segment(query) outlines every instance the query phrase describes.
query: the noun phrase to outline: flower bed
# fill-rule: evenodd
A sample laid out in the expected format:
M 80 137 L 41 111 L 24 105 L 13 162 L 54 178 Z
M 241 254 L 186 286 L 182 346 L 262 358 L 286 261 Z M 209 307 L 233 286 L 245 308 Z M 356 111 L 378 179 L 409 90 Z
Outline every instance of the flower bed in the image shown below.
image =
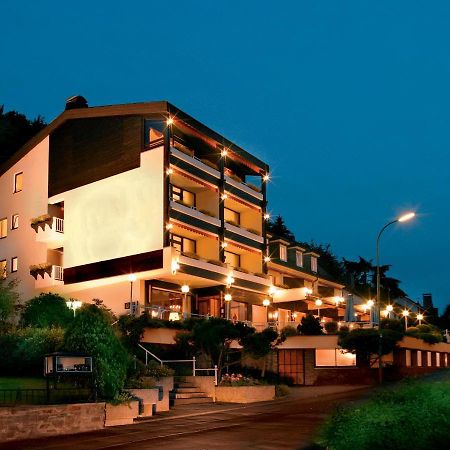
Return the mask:
M 262 385 L 261 381 L 250 377 L 246 377 L 241 374 L 234 374 L 234 373 L 230 375 L 228 374 L 223 375 L 220 382 L 220 386 L 253 386 Z
M 220 402 L 239 403 L 249 403 L 273 400 L 275 397 L 275 386 L 263 384 L 261 381 L 250 377 L 246 377 L 240 374 L 223 375 L 219 386 L 217 386 L 215 391 L 216 397 L 216 401 Z

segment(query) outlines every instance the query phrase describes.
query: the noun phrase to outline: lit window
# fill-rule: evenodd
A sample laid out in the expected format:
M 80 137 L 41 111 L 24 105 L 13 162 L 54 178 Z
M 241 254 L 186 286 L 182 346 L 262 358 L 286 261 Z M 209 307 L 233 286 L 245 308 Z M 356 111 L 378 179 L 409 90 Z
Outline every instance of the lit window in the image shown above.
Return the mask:
M 240 255 L 230 252 L 226 251 L 224 252 L 225 258 L 225 262 L 233 267 L 240 267 Z
M 287 261 L 287 249 L 286 245 L 280 244 L 280 254 L 279 259 L 283 261 Z
M 406 358 L 404 359 L 406 359 L 405 364 L 406 362 L 406 367 L 411 367 L 411 350 L 407 349 L 406 350 L 405 354 Z
M 431 367 L 432 363 L 432 355 L 430 351 L 428 351 L 427 354 L 427 366 L 430 367 Z
M 171 185 L 170 188 L 170 197 L 172 201 L 178 202 L 187 205 L 185 206 L 195 207 L 196 205 L 196 201 L 195 194 L 184 189 L 173 185 Z
M 11 225 L 11 229 L 13 230 L 18 229 L 19 225 L 19 216 L 18 214 L 14 214 L 12 217 Z
M 171 246 L 175 248 L 181 252 L 190 253 L 196 253 L 196 241 L 188 238 L 172 234 L 170 236 L 170 240 Z
M 1 260 L 0 263 L 0 278 L 2 279 L 6 279 L 7 275 L 7 261 L 5 260 Z
M 317 272 L 317 257 L 312 256 L 311 259 L 311 271 L 313 272 Z
M 224 217 L 225 221 L 230 223 L 230 222 L 235 224 L 238 225 L 240 224 L 240 216 L 239 212 L 237 212 L 228 208 L 224 208 Z
M 417 352 L 417 366 L 420 367 L 422 366 L 422 353 L 419 349 Z
M 297 250 L 296 253 L 296 263 L 297 267 L 303 267 L 303 254 L 302 252 Z
M 436 367 L 440 367 L 440 354 L 438 351 L 435 355 L 436 359 Z
M 356 366 L 356 355 L 346 351 L 342 349 L 315 349 L 315 357 L 316 361 L 315 365 L 318 367 L 341 367 Z
M 7 237 L 7 218 L 4 218 L 0 220 L 0 239 L 3 238 Z
M 18 268 L 18 259 L 17 257 L 13 257 L 11 260 L 11 272 L 17 272 Z
M 14 175 L 14 193 L 17 193 L 22 191 L 23 189 L 23 172 L 21 172 Z
M 444 355 L 444 366 L 447 367 L 448 367 L 448 355 L 446 352 Z

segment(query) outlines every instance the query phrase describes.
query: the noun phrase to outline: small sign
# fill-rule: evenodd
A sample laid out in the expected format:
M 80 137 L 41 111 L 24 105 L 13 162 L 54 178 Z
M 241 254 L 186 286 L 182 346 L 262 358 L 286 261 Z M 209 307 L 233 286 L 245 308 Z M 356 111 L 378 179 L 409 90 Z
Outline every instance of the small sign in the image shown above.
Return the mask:
M 131 309 L 131 302 L 125 302 L 124 310 L 125 309 Z

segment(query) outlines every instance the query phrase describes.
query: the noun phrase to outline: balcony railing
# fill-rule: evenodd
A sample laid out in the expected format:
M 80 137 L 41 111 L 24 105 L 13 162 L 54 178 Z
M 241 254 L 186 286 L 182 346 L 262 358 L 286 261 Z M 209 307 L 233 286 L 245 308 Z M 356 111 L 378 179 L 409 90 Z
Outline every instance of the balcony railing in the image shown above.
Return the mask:
M 49 249 L 53 249 L 58 248 L 63 246 L 64 234 L 64 220 L 60 218 L 52 217 L 45 221 L 34 226 L 36 233 L 36 241 L 39 242 L 46 243 Z
M 45 288 L 49 287 L 63 284 L 64 276 L 64 271 L 63 267 L 57 265 L 53 265 L 48 268 L 42 270 L 38 268 L 38 272 L 36 278 L 35 286 L 37 289 L 41 288 Z
M 198 175 L 202 178 L 201 172 L 208 174 L 214 180 L 220 178 L 220 172 L 216 169 L 210 166 L 193 155 L 188 154 L 173 147 L 170 148 L 171 153 L 177 160 L 181 161 L 181 165 L 175 163 L 175 165 L 183 169 L 183 162 L 188 164 L 190 166 L 201 171 Z
M 171 201 L 170 206 L 173 211 L 176 211 L 202 221 L 213 225 L 219 228 L 221 223 L 219 219 L 211 216 L 200 211 L 194 207 L 187 206 L 181 203 L 175 201 Z

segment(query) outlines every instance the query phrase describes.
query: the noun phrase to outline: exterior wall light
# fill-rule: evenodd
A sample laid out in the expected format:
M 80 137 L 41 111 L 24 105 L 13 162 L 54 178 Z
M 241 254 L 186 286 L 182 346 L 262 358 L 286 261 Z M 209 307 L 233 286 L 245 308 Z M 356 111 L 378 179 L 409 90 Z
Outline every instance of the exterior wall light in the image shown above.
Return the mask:
M 228 243 L 226 242 L 222 242 L 221 246 L 223 247 L 221 248 L 224 248 L 228 247 Z
M 226 281 L 227 287 L 230 287 L 235 281 L 235 279 L 231 276 L 233 275 L 228 275 Z
M 309 287 L 304 287 L 305 295 L 311 295 L 313 293 L 312 289 L 308 288 Z
M 421 325 L 422 320 L 424 319 L 424 315 L 420 313 L 418 314 L 417 315 L 417 320 L 419 321 L 419 325 Z
M 264 307 L 265 306 L 266 307 L 270 306 L 271 303 L 269 299 L 265 298 L 262 303 Z
M 168 223 L 167 225 L 166 223 L 166 230 L 170 230 L 173 229 L 173 225 L 172 223 Z
M 167 126 L 169 126 L 173 125 L 174 121 L 172 117 L 169 117 L 166 121 Z
M 223 149 L 221 152 L 221 156 L 224 157 L 226 157 L 228 155 L 228 151 L 227 149 Z
M 323 303 L 321 299 L 317 299 L 315 302 L 316 306 L 321 306 Z
M 190 289 L 190 288 L 187 284 L 183 284 L 185 285 L 182 285 L 181 290 L 181 292 L 185 294 L 189 293 Z
M 222 199 L 223 200 L 224 200 L 228 198 L 228 196 L 225 192 L 224 195 L 223 193 L 221 197 Z
M 370 299 L 370 300 L 367 301 L 367 305 L 369 309 L 370 308 L 373 307 L 375 303 L 374 302 L 374 301 Z
M 228 293 L 226 295 L 225 293 L 224 300 L 227 302 L 231 302 L 232 300 L 232 295 Z
M 177 271 L 178 270 L 180 269 L 180 265 L 179 265 L 178 261 L 174 260 L 173 262 L 172 260 L 171 269 L 172 275 L 176 275 Z
M 277 291 L 276 287 L 272 285 L 273 286 L 270 286 L 268 293 L 270 296 L 274 296 L 275 295 Z
M 166 171 L 166 174 L 169 175 L 173 174 L 173 170 L 172 168 L 168 168 Z
M 269 256 L 265 256 L 264 258 L 264 262 L 267 263 L 271 261 L 271 258 Z
M 265 174 L 263 177 L 263 181 L 266 182 L 267 182 L 271 179 L 270 178 L 269 174 Z
M 270 218 L 270 214 L 266 213 L 265 215 L 264 213 L 264 218 L 265 220 L 269 220 Z

